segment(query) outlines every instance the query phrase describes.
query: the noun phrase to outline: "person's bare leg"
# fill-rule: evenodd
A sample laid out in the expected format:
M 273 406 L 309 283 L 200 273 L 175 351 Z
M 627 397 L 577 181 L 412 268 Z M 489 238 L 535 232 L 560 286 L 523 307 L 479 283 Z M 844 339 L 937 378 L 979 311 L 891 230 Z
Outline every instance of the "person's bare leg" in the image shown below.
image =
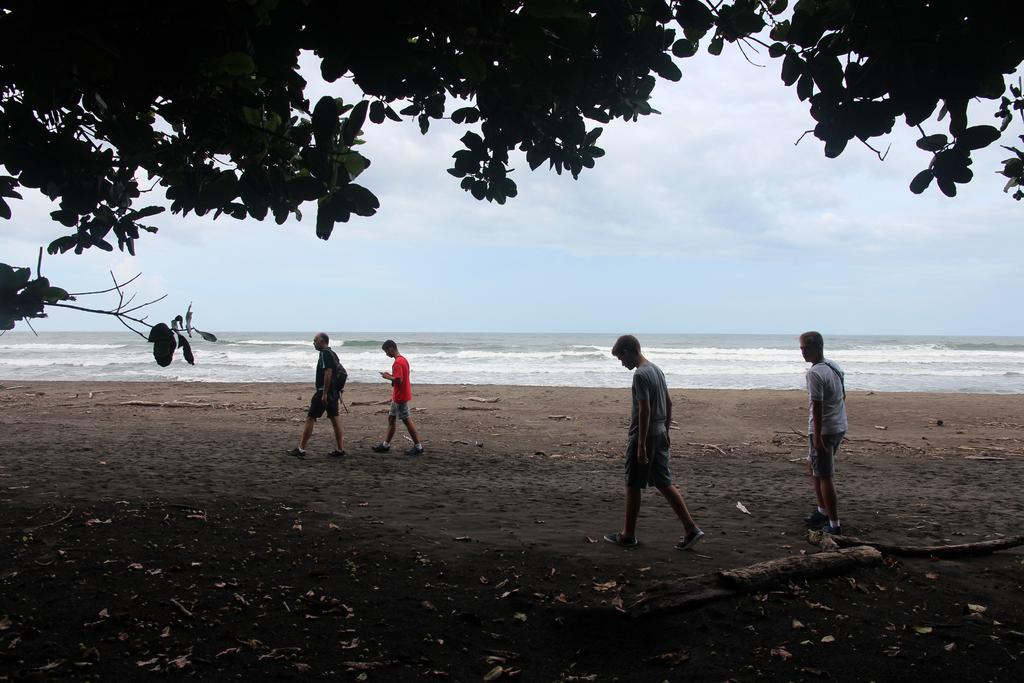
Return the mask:
M 833 477 L 815 477 L 815 487 L 819 501 L 823 501 L 823 504 L 819 503 L 827 512 L 830 521 L 838 520 L 838 508 L 837 495 Z
M 343 433 L 344 435 L 343 427 L 340 416 L 329 416 L 333 429 L 337 445 L 337 450 L 342 451 L 344 450 L 343 445 Z
M 687 534 L 690 534 L 696 531 L 697 527 L 694 520 L 687 507 L 684 499 L 678 488 L 674 485 L 669 485 L 658 489 L 666 499 L 682 523 Z
M 819 482 L 819 478 L 814 475 L 811 466 L 810 461 L 808 461 L 808 472 L 811 479 L 813 488 L 814 488 L 817 505 L 819 509 L 827 509 L 824 502 Z
M 300 441 L 299 447 L 301 450 L 305 450 L 311 436 L 315 423 L 315 418 L 309 417 L 307 416 Z
M 641 505 L 642 489 L 626 486 L 625 515 L 624 525 L 621 534 L 622 539 L 634 539 L 635 537 L 639 511 Z
M 420 441 L 417 433 L 415 427 L 411 418 L 407 418 L 403 421 L 410 435 L 413 440 L 414 445 L 420 443 Z
M 396 429 L 396 417 L 389 415 L 388 420 L 388 425 L 387 434 L 384 442 L 389 444 L 394 436 Z

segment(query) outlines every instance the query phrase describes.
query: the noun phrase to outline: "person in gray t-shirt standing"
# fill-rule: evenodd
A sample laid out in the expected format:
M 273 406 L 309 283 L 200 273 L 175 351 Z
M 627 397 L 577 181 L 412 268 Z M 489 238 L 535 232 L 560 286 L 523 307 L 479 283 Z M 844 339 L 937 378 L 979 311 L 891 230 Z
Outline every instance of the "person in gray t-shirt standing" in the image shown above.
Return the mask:
M 836 454 L 848 428 L 845 404 L 845 383 L 843 370 L 832 361 L 825 359 L 823 351 L 824 344 L 822 334 L 811 331 L 802 334 L 799 339 L 800 349 L 804 360 L 812 364 L 806 374 L 809 407 L 808 428 L 808 462 L 818 507 L 803 520 L 809 528 L 822 528 L 827 533 L 838 535 L 842 533 L 838 512 L 837 495 L 834 482 Z
M 680 550 L 690 548 L 705 534 L 695 523 L 678 488 L 673 484 L 669 465 L 670 447 L 669 426 L 671 422 L 672 404 L 663 372 L 642 355 L 639 341 L 633 335 L 624 335 L 617 340 L 611 352 L 627 369 L 635 370 L 632 385 L 632 407 L 625 461 L 625 520 L 621 531 L 605 534 L 604 540 L 625 547 L 637 546 L 636 527 L 641 501 L 642 490 L 652 483 L 667 500 L 683 525 L 686 534 L 675 546 Z

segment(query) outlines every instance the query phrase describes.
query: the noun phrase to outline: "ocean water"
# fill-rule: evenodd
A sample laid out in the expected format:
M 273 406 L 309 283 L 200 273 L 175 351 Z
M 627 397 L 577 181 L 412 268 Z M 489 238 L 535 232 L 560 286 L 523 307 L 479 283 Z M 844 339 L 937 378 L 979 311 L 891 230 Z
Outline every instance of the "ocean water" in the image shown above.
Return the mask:
M 14 331 L 0 336 L 0 380 L 83 380 L 229 382 L 312 382 L 316 355 L 311 343 L 313 333 L 218 332 L 219 342 L 209 343 L 197 338 L 192 342 L 197 364 L 189 367 L 178 354 L 169 368 L 156 366 L 148 343 L 132 333 L 32 332 Z M 495 384 L 590 387 L 627 387 L 630 375 L 609 353 L 615 334 L 537 334 L 409 333 L 393 335 L 411 365 L 414 384 Z M 845 368 L 848 390 L 995 393 L 1024 393 L 1024 337 L 830 336 L 826 338 L 826 355 Z M 645 355 L 663 369 L 672 388 L 802 389 L 805 367 L 794 335 L 639 334 Z M 328 333 L 353 382 L 379 382 L 378 371 L 390 369 L 390 361 L 380 349 L 383 333 Z

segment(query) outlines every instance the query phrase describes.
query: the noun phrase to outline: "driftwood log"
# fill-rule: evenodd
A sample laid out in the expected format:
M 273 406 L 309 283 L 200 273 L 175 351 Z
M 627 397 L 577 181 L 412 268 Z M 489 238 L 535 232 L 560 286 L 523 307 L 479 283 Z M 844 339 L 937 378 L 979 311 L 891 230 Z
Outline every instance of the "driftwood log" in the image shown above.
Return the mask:
M 833 536 L 832 540 L 840 547 L 861 547 L 866 546 L 876 549 L 884 554 L 911 557 L 935 557 L 939 558 L 962 557 L 983 555 L 1009 548 L 1024 545 L 1024 534 L 1000 539 L 970 543 L 950 545 L 937 545 L 921 546 L 889 544 L 866 540 L 848 536 Z
M 627 614 L 636 618 L 690 610 L 711 602 L 761 590 L 785 581 L 839 575 L 857 567 L 874 565 L 882 563 L 882 554 L 877 549 L 865 546 L 858 546 L 838 550 L 771 560 L 735 569 L 687 578 L 659 590 L 650 592 L 627 608 Z

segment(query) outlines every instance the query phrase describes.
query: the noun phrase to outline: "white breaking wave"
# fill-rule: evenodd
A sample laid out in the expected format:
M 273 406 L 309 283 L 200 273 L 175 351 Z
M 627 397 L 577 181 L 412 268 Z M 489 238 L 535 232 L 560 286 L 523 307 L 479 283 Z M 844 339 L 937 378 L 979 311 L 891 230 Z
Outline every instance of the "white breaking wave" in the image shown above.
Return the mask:
M 39 337 L 13 331 L 0 339 L 0 380 L 16 379 L 236 382 L 313 382 L 316 353 L 311 344 L 313 333 L 218 333 L 219 343 L 191 340 L 198 365 L 189 366 L 178 356 L 169 368 L 159 368 L 153 361 L 150 344 L 128 333 L 42 333 Z M 378 372 L 392 365 L 375 340 L 395 337 L 412 366 L 412 384 L 427 383 L 615 387 L 629 387 L 631 376 L 609 352 L 616 335 L 550 334 L 329 334 L 352 382 L 380 382 Z M 844 368 L 849 390 L 1024 393 L 1024 338 L 829 337 L 826 354 Z M 758 335 L 641 335 L 645 355 L 662 368 L 672 388 L 803 389 L 807 364 L 801 360 L 795 337 Z

